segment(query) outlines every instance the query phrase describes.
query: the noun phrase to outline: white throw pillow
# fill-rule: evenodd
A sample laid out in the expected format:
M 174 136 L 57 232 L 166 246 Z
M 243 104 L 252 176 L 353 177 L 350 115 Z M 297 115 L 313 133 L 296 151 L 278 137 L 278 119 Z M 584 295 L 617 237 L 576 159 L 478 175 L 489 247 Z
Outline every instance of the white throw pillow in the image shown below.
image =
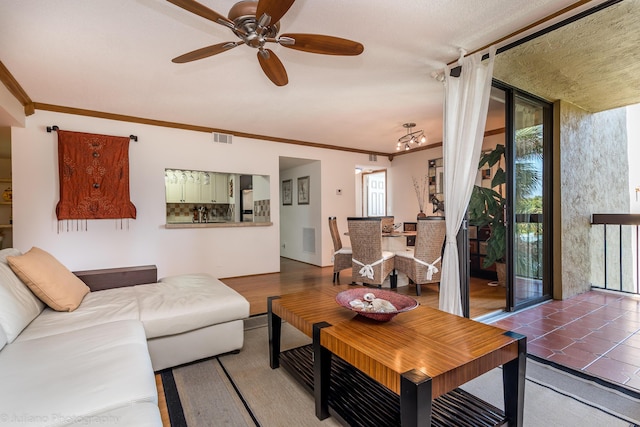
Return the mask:
M 6 258 L 8 256 L 20 256 L 21 252 L 13 248 L 0 250 L 0 326 L 5 332 L 8 344 L 13 342 L 23 329 L 36 317 L 41 313 L 44 308 L 44 304 L 37 298 L 12 270 L 8 264 Z

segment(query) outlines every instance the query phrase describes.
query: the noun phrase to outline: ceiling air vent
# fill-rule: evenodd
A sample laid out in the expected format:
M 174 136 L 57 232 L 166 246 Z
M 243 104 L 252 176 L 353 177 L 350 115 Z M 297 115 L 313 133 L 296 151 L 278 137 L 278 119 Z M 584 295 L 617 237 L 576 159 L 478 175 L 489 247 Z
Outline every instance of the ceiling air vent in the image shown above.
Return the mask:
M 214 142 L 227 144 L 231 144 L 232 142 L 232 135 L 230 134 L 225 134 L 221 133 L 213 132 L 213 138 Z

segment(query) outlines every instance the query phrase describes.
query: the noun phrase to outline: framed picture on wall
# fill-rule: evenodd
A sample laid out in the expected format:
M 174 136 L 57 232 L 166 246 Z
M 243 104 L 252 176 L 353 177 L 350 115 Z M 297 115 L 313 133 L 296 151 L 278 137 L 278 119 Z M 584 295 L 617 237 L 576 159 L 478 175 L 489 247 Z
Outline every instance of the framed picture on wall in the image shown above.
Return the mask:
M 283 180 L 282 183 L 282 204 L 285 205 L 292 205 L 292 181 L 293 180 L 289 179 L 287 180 Z
M 302 177 L 298 178 L 298 204 L 301 205 L 309 204 L 310 188 L 310 176 L 305 176 L 307 177 Z

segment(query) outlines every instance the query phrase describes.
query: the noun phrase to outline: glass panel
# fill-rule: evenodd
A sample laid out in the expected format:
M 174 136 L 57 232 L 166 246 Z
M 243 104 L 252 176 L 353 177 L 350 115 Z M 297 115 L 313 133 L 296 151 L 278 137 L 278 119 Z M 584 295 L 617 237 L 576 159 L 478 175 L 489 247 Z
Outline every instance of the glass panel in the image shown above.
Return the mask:
M 515 104 L 514 129 L 515 133 L 514 150 L 514 220 L 513 264 L 514 280 L 513 288 L 515 306 L 519 305 L 528 300 L 544 297 L 543 278 L 543 165 L 544 108 L 539 104 L 516 95 Z

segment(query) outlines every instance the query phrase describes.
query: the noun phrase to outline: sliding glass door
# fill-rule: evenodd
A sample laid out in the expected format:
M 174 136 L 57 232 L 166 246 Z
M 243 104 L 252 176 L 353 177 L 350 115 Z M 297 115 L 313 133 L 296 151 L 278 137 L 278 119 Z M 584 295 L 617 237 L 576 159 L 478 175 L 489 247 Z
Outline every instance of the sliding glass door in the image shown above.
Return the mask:
M 508 192 L 507 210 L 508 262 L 508 275 L 507 310 L 512 311 L 550 298 L 552 292 L 550 270 L 551 256 L 551 206 L 550 187 L 552 119 L 550 104 L 512 89 L 507 89 L 511 103 L 507 103 L 510 132 L 507 132 L 507 162 L 509 166 L 507 182 Z

